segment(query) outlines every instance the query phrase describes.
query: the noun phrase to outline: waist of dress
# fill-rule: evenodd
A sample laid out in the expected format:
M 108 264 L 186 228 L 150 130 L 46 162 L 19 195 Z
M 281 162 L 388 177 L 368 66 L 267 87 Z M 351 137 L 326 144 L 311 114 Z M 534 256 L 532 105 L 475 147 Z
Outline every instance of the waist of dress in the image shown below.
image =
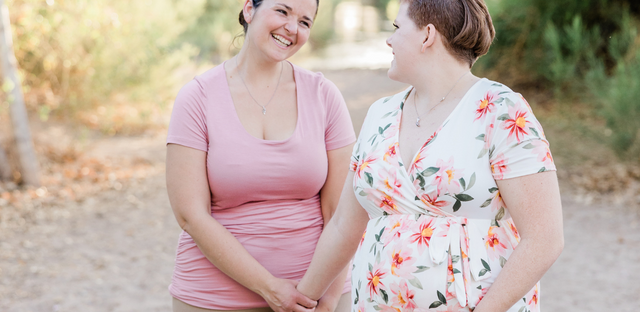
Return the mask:
M 469 298 L 468 280 L 472 278 L 477 282 L 491 277 L 491 269 L 488 261 L 487 244 L 491 244 L 492 227 L 504 227 L 514 248 L 518 243 L 517 232 L 510 219 L 503 220 L 471 218 L 452 215 L 412 214 L 391 214 L 371 219 L 367 227 L 367 232 L 373 227 L 377 233 L 377 228 L 382 225 L 383 229 L 375 237 L 382 239 L 386 234 L 385 240 L 394 239 L 396 235 L 399 237 L 406 232 L 411 231 L 411 237 L 418 243 L 423 242 L 428 247 L 430 260 L 437 265 L 449 263 L 449 269 L 453 275 L 453 281 L 450 286 L 449 292 L 455 296 L 463 308 L 469 303 L 477 302 L 480 298 Z
M 221 208 L 223 207 L 212 206 L 210 215 L 234 234 L 269 235 L 285 234 L 316 227 L 322 227 L 324 223 L 323 220 L 319 196 L 317 196 L 307 199 L 295 199 L 248 202 L 235 207 Z

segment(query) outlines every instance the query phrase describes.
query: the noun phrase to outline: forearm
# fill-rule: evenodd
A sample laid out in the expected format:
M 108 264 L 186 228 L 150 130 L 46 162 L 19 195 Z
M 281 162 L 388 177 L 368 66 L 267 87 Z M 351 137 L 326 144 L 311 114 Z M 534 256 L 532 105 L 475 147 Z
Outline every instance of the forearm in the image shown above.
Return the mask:
M 556 237 L 549 240 L 543 239 L 529 240 L 523 239 L 511 255 L 487 293 L 477 306 L 474 312 L 491 312 L 506 311 L 529 292 L 542 277 L 559 256 L 563 247 L 563 242 L 562 237 Z
M 350 268 L 347 264 L 342 271 L 334 280 L 324 295 L 319 299 L 319 304 L 315 311 L 328 311 L 333 312 L 335 309 L 343 293 L 344 288 L 346 280 Z
M 366 223 L 362 224 L 354 219 L 351 227 L 342 227 L 336 220 L 332 220 L 322 234 L 315 251 L 312 262 L 307 272 L 297 287 L 302 294 L 314 300 L 320 298 L 352 258 L 355 252 Z M 358 208 L 352 207 L 355 209 L 362 209 Z
M 272 274 L 265 269 L 256 259 L 251 256 L 248 252 L 232 234 L 221 224 L 213 218 L 209 217 L 201 217 L 192 222 L 188 222 L 184 227 L 185 231 L 192 237 L 199 248 L 209 261 L 221 271 L 239 283 L 256 293 L 264 297 L 266 291 L 270 284 L 270 280 L 274 278 Z

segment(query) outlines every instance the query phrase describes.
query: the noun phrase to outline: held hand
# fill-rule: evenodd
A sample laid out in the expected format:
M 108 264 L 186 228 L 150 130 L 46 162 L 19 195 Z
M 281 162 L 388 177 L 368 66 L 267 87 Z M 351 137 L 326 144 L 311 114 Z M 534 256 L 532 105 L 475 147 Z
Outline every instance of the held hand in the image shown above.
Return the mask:
M 267 302 L 271 308 L 276 312 L 313 312 L 318 303 L 314 300 L 310 299 L 302 294 L 296 289 L 297 281 L 276 278 L 270 285 L 270 288 L 263 293 L 262 296 Z
M 337 305 L 340 298 L 341 297 L 333 298 L 334 297 L 329 298 L 329 297 L 325 295 L 319 301 L 317 306 L 315 310 L 315 312 L 333 312 L 336 308 Z

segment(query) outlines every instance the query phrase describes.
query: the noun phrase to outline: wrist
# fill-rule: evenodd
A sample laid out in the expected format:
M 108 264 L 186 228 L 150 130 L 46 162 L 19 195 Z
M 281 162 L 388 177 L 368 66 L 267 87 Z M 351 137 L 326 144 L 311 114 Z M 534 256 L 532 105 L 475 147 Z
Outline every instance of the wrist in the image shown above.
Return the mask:
M 315 311 L 334 311 L 341 297 L 342 296 L 337 296 L 330 294 L 325 294 L 325 295 L 321 297 L 318 301 L 318 306 Z
M 250 288 L 252 291 L 256 293 L 262 297 L 266 299 L 268 299 L 274 291 L 273 292 L 273 287 L 276 283 L 276 279 L 274 276 L 270 275 L 260 279 L 256 279 L 257 281 L 254 287 Z

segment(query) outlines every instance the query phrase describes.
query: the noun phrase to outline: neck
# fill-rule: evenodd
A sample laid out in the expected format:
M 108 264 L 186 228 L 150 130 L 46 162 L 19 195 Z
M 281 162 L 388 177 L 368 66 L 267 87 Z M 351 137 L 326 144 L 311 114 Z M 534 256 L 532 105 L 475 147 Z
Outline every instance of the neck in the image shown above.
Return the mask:
M 278 77 L 282 68 L 282 61 L 274 61 L 265 57 L 265 55 L 249 42 L 245 40 L 245 43 L 236 57 L 238 68 L 236 69 L 244 78 L 246 82 L 255 83 L 269 81 Z M 232 65 L 236 65 L 234 61 Z
M 427 68 L 419 72 L 410 84 L 414 87 L 415 97 L 416 95 L 418 100 L 417 105 L 431 107 L 440 103 L 443 97 L 450 98 L 456 94 L 456 90 L 467 90 L 462 86 L 467 86 L 471 80 L 477 80 L 477 78 L 471 74 L 469 66 L 456 60 L 440 60 L 419 68 Z

